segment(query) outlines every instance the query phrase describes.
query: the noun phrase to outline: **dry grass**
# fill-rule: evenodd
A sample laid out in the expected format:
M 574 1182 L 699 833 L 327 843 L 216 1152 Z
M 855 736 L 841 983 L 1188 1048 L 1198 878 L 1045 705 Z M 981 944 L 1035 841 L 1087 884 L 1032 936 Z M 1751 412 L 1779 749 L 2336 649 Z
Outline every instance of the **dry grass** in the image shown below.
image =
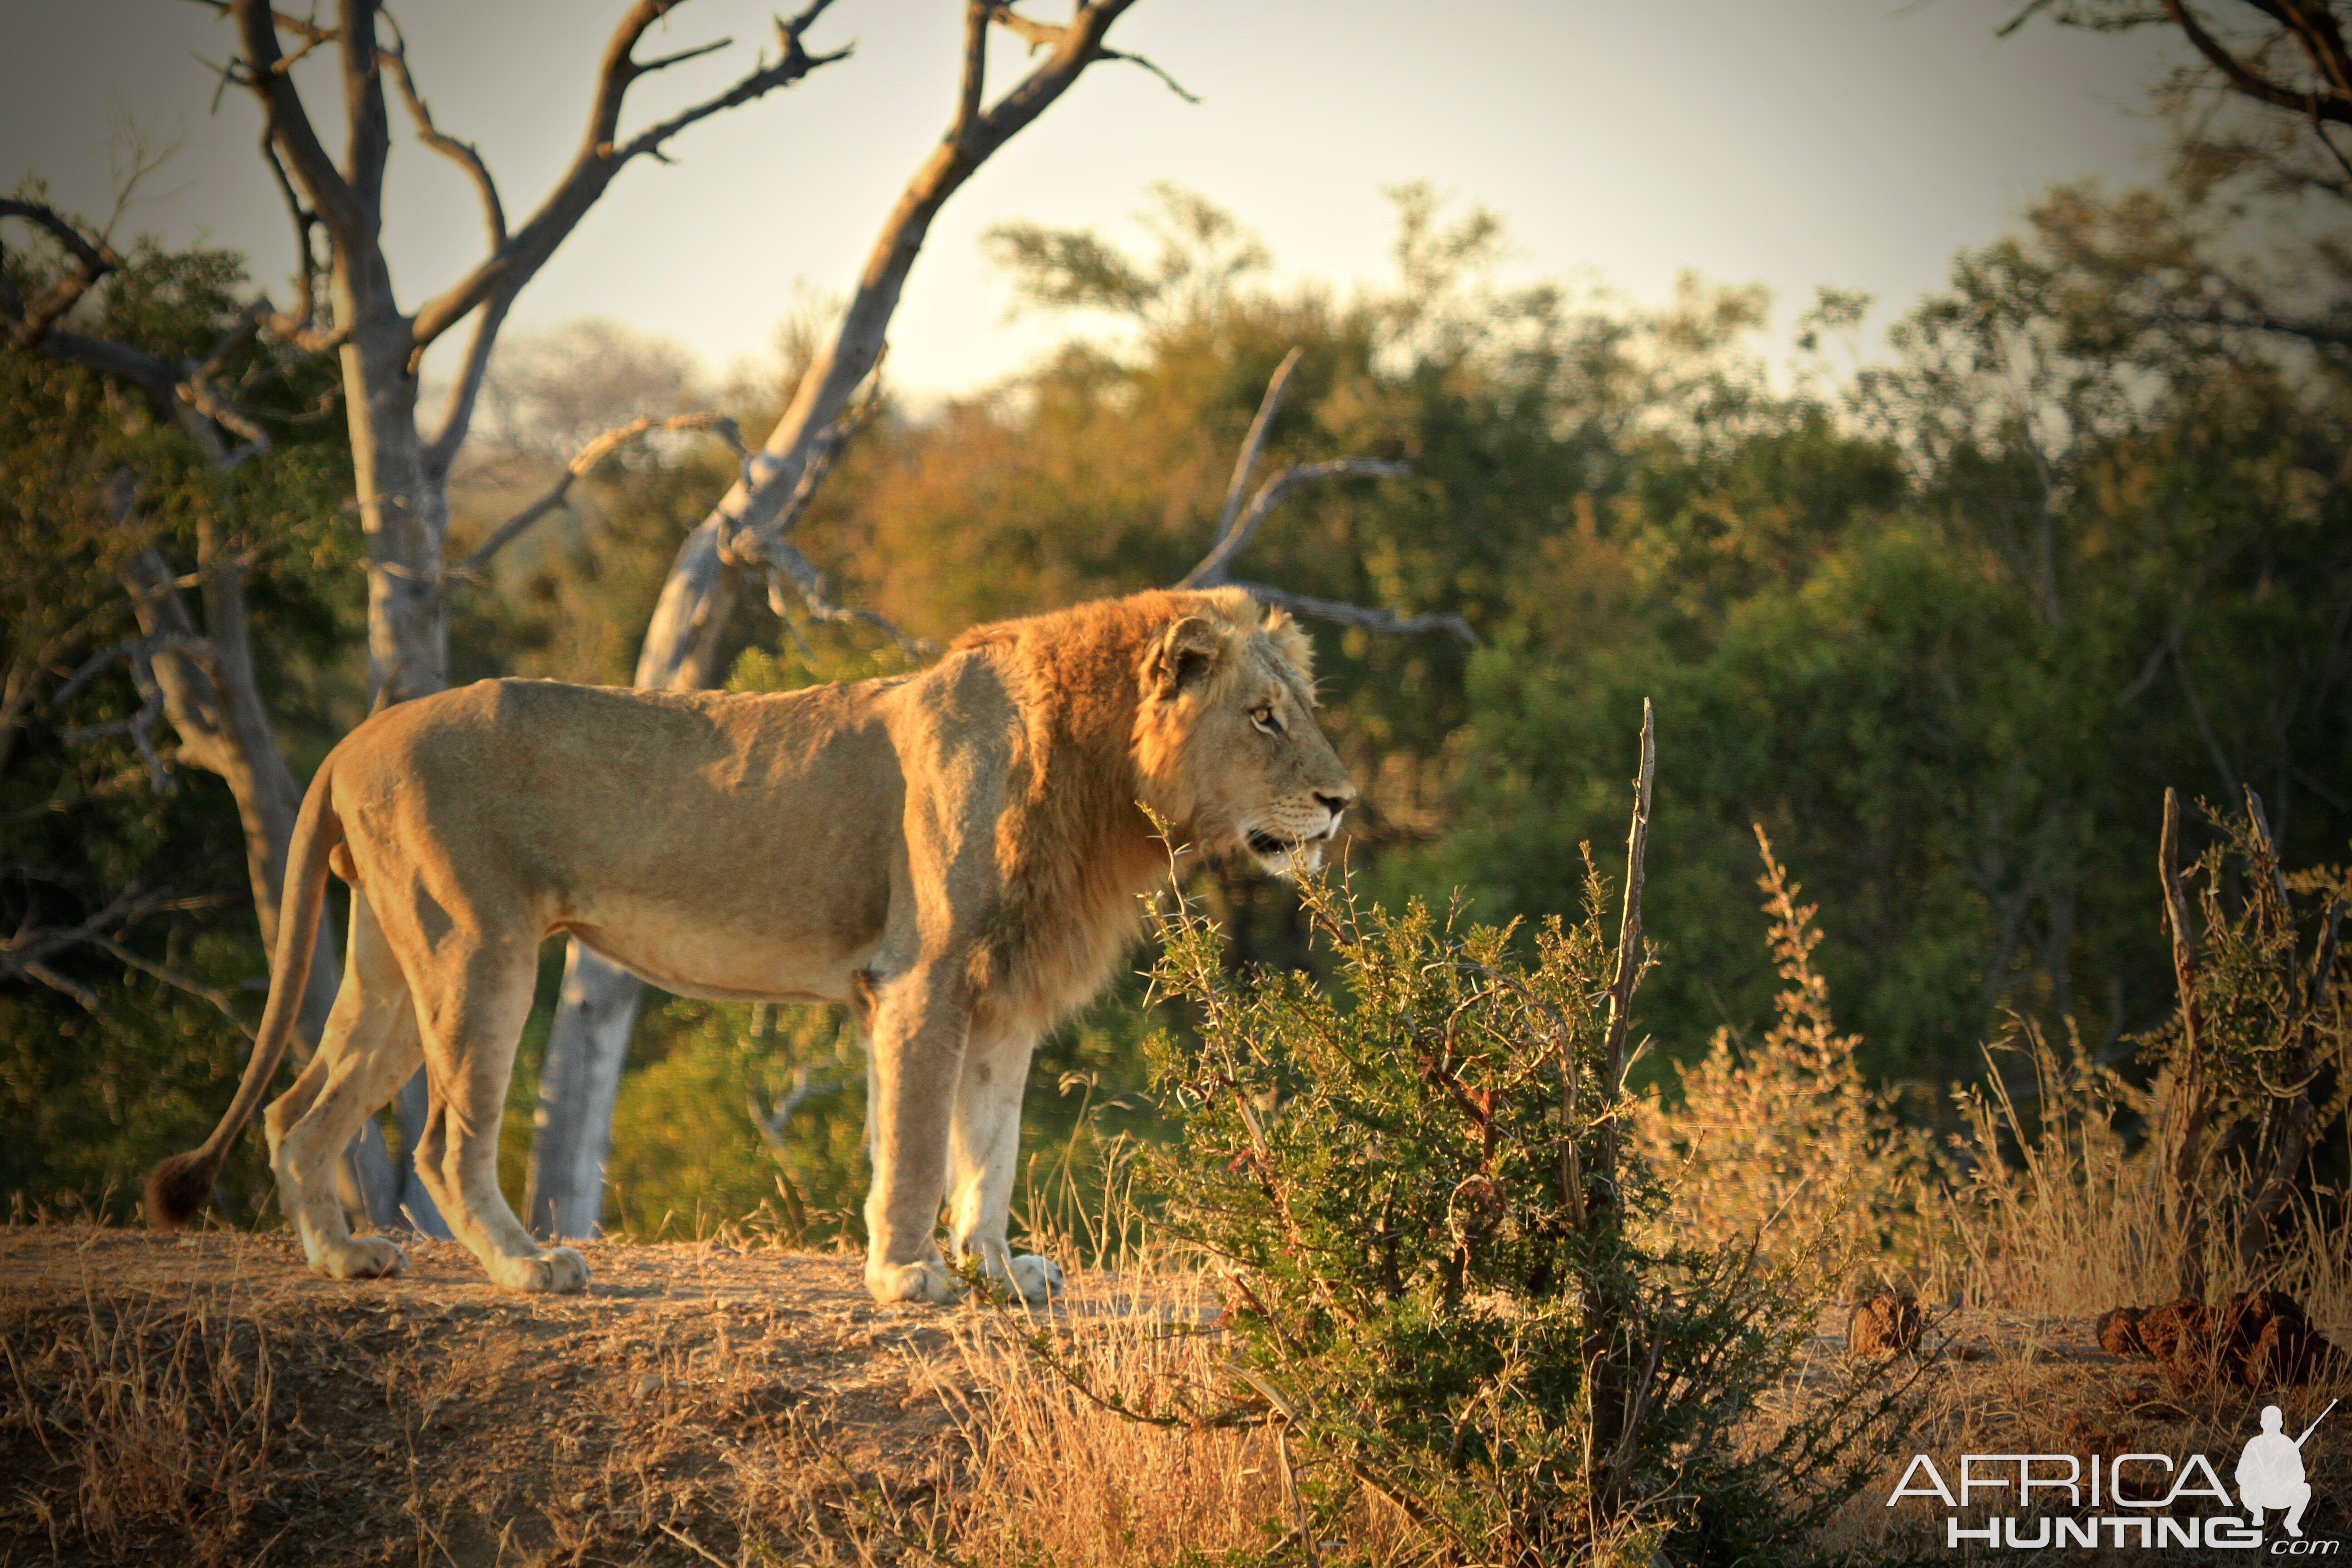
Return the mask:
M 1811 962 L 1822 933 L 1759 826 L 1769 942 L 1783 984 L 1776 999 L 1777 1020 L 1759 1043 L 1744 1048 L 1719 1029 L 1704 1058 L 1679 1070 L 1675 1099 L 1654 1095 L 1637 1102 L 1632 1122 L 1634 1144 L 1672 1187 L 1673 1241 L 1713 1247 L 1741 1244 L 1761 1234 L 1766 1247 L 1819 1244 L 1825 1234 L 1874 1276 L 1935 1292 L 1952 1257 L 1939 1205 L 1944 1173 L 1925 1132 L 1905 1123 L 1891 1098 L 1867 1084 L 1856 1058 L 1860 1039 L 1835 1028 L 1826 982 Z
M 40 1529 L 55 1556 L 70 1542 L 86 1542 L 107 1554 L 127 1558 L 156 1537 L 183 1539 L 197 1546 L 196 1562 L 227 1561 L 221 1548 L 239 1536 L 271 1486 L 273 1357 L 267 1331 L 257 1324 L 172 1310 L 153 1301 L 91 1299 L 28 1316 L 0 1344 L 9 1373 L 0 1432 L 32 1447 L 73 1484 L 47 1491 L 19 1487 L 26 1521 Z
M 2164 1082 L 2144 1091 L 2088 1060 L 2076 1044 L 2062 1057 L 2034 1027 L 2020 1025 L 2010 1040 L 1988 1054 L 1988 1077 L 1963 1098 L 1972 1158 L 1968 1182 L 1948 1205 L 1953 1240 L 1966 1254 L 1962 1277 L 1970 1303 L 2035 1314 L 2095 1313 L 2114 1305 L 2153 1305 L 2173 1299 L 2177 1242 L 2164 1217 L 2156 1139 L 2126 1139 L 2123 1128 L 2151 1123 L 2167 1093 Z M 2228 1247 L 2229 1225 L 2214 1226 L 2209 1232 L 2208 1277 L 2238 1289 L 2276 1289 L 2292 1295 L 2331 1337 L 2352 1342 L 2352 1211 L 2342 1194 L 2322 1190 L 2296 1205 L 2261 1269 L 2243 1279 Z M 2245 1202 L 2242 1178 L 2226 1164 L 2210 1176 L 2209 1200 L 2219 1215 L 2234 1215 Z
M 1147 1412 L 1223 1405 L 1214 1279 L 1147 1246 L 1126 1146 L 1100 1161 L 1102 1190 L 1079 1202 L 1066 1149 L 1028 1197 L 1029 1228 L 1057 1257 L 1103 1258 L 1051 1313 L 872 1307 L 851 1258 L 795 1255 L 749 1226 L 696 1246 L 594 1246 L 595 1292 L 553 1302 L 498 1296 L 451 1245 L 419 1244 L 406 1279 L 371 1287 L 309 1280 L 288 1237 L 214 1234 L 180 1242 L 84 1226 L 13 1225 L 0 1233 L 0 1568 L 20 1562 L 221 1563 L 379 1561 L 500 1568 L 576 1563 L 718 1564 L 1035 1563 L 1076 1568 L 1215 1559 L 1266 1546 L 1297 1518 L 1283 1454 L 1265 1432 L 1134 1423 L 1038 1362 L 1022 1342 L 1045 1326 L 1086 1387 Z M 1967 1135 L 1939 1156 L 1865 1082 L 1811 963 L 1811 914 L 1766 847 L 1765 890 L 1784 991 L 1775 1028 L 1746 1051 L 1726 1039 L 1683 1078 L 1681 1100 L 1639 1107 L 1635 1134 L 1677 1190 L 1669 1212 L 1685 1239 L 1793 1241 L 1827 1214 L 1862 1287 L 1889 1279 L 1918 1287 L 1936 1316 L 1908 1432 L 1887 1439 L 1885 1475 L 1835 1517 L 1817 1544 L 1866 1559 L 1944 1552 L 1940 1506 L 1884 1503 L 1911 1453 L 2208 1453 L 2225 1468 L 2269 1401 L 2298 1429 L 2352 1381 L 2267 1395 L 2228 1386 L 2185 1393 L 2095 1348 L 2092 1320 L 2108 1307 L 2165 1300 L 2176 1273 L 2148 1125 L 2164 1100 L 2021 1025 L 1961 1101 Z M 2258 1278 L 2237 1279 L 2215 1226 L 2211 1279 L 2286 1291 L 2336 1343 L 2352 1347 L 2352 1205 L 2325 1190 L 2294 1212 Z M 2352 1534 L 2352 1423 L 2337 1414 L 2311 1438 L 2312 1536 Z M 1810 1363 L 1742 1434 L 1764 1441 L 1830 1393 L 1844 1354 L 1843 1321 L 1821 1323 Z M 1418 1561 L 1413 1530 L 1391 1510 L 1367 1502 L 1343 1530 L 1356 1563 Z M 2210 1200 L 2225 1217 L 2243 1200 L 2222 1183 Z
M 1265 1431 L 1143 1424 L 1125 1417 L 1038 1363 L 1022 1342 L 1027 1321 L 967 1316 L 958 1321 L 955 1354 L 934 1366 L 944 1394 L 955 1402 L 969 1456 L 948 1525 L 956 1552 L 970 1563 L 1036 1563 L 1069 1568 L 1171 1563 L 1269 1544 L 1297 1518 L 1280 1449 Z M 1164 1260 L 1161 1267 L 1081 1276 L 1053 1320 L 1059 1355 L 1087 1388 L 1139 1411 L 1214 1410 L 1228 1401 L 1234 1380 L 1221 1373 L 1222 1336 L 1212 1328 L 1215 1298 L 1202 1274 Z M 1394 1510 L 1367 1499 L 1342 1531 L 1360 1562 L 1376 1565 L 1409 1559 L 1414 1532 Z

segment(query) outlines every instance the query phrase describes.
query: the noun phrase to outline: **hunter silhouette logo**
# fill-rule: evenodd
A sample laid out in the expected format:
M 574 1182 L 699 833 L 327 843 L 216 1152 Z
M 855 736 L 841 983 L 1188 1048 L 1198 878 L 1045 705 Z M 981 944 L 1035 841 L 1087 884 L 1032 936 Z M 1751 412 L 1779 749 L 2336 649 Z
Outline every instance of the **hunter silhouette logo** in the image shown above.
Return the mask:
M 2301 1447 L 2337 1403 L 2333 1401 L 2301 1436 L 2289 1440 L 2284 1433 L 2284 1412 L 2275 1405 L 2264 1406 L 2261 1415 L 2262 1432 L 2247 1441 L 2234 1473 L 2251 1526 L 2260 1528 L 2265 1510 L 2286 1510 L 2284 1526 L 2290 1537 L 2302 1538 L 2301 1520 L 2312 1495 L 2302 1460 Z
M 1946 1507 L 1946 1546 L 2022 1549 L 2063 1548 L 2242 1550 L 2263 1548 L 2265 1514 L 2282 1514 L 2286 1536 L 2269 1544 L 2271 1555 L 2335 1555 L 2341 1542 L 2305 1540 L 2301 1523 L 2313 1494 L 2304 1463 L 2304 1446 L 2336 1406 L 2333 1400 L 2298 1436 L 2286 1435 L 2283 1409 L 2273 1404 L 2262 1409 L 2260 1431 L 2244 1444 L 2233 1475 L 2242 1514 L 2189 1512 L 2192 1507 L 2231 1509 L 2233 1500 L 2211 1460 L 2201 1452 L 2181 1456 L 2147 1452 L 2082 1457 L 2058 1453 L 1962 1454 L 1953 1488 L 1927 1454 L 1915 1454 L 1885 1503 L 1890 1508 L 1907 1498 L 1936 1499 Z M 1973 1527 L 1964 1522 L 1961 1510 L 1989 1503 L 2010 1505 Z

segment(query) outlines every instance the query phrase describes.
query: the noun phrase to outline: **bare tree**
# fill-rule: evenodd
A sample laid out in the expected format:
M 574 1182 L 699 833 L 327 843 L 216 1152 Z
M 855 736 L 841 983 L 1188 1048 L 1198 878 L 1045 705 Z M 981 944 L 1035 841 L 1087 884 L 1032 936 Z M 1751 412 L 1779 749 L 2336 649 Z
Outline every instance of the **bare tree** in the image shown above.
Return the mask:
M 694 689 L 715 683 L 725 633 L 745 569 L 761 570 L 780 606 L 794 596 L 821 619 L 848 614 L 823 598 L 822 579 L 787 537 L 845 430 L 844 417 L 882 360 L 888 327 L 916 259 L 940 207 L 996 151 L 1034 121 L 1096 61 L 1121 60 L 1142 65 L 1181 93 L 1157 66 L 1107 46 L 1108 30 L 1135 0 L 1079 0 L 1066 24 L 1045 24 L 1017 15 L 1002 0 L 967 0 L 959 93 L 944 136 L 910 178 L 882 226 L 833 334 L 803 375 L 789 406 L 740 479 L 679 549 L 648 627 L 635 675 L 641 689 Z M 548 1236 L 593 1235 L 599 1221 L 611 1110 L 642 990 L 642 983 L 572 942 L 542 1076 L 524 1218 L 535 1232 Z M 1011 31 L 1042 58 L 992 103 L 987 102 L 985 57 L 991 26 Z
M 2008 37 L 2041 15 L 2061 26 L 2114 33 L 2148 26 L 2176 32 L 2197 61 L 2174 72 L 2157 90 L 2157 107 L 2174 122 L 2177 181 L 2193 206 L 2225 182 L 2253 196 L 2352 204 L 2352 48 L 2345 34 L 2352 15 L 2348 0 L 2210 0 L 2201 7 L 2181 0 L 2028 0 L 1999 31 Z M 2047 226 L 2073 259 L 2108 278 L 2130 310 L 2153 326 L 2176 331 L 2254 332 L 2301 342 L 2342 374 L 2352 361 L 2352 298 L 2341 288 L 2346 273 L 2337 220 L 2284 226 L 2310 229 L 2312 262 L 2293 285 L 2263 278 L 2252 258 L 2210 243 L 2185 212 L 2162 224 L 2104 222 L 2097 204 L 2077 202 Z M 2335 486 L 2352 487 L 2352 457 L 2347 457 Z
M 630 134 L 621 129 L 624 100 L 638 79 L 726 47 L 728 39 L 645 60 L 635 53 L 646 32 L 682 0 L 635 0 L 610 35 L 592 86 L 585 129 L 572 159 L 520 226 L 510 229 L 496 179 L 475 148 L 441 129 L 418 89 L 403 38 L 377 0 L 340 0 L 332 24 L 272 10 L 265 0 L 205 0 L 234 25 L 238 50 L 222 68 L 224 82 L 248 89 L 263 110 L 262 158 L 289 210 L 299 274 L 290 310 L 258 298 L 218 351 L 201 365 L 163 367 L 124 347 L 63 330 L 65 313 L 120 260 L 69 223 L 39 205 L 11 201 L 0 212 L 43 226 L 79 265 L 37 301 L 6 300 L 10 328 L 18 340 L 140 384 L 225 468 L 268 447 L 268 433 L 240 415 L 212 380 L 226 358 L 258 333 L 296 351 L 337 350 L 350 425 L 357 506 L 368 555 L 368 679 L 376 706 L 438 691 L 446 680 L 446 597 L 456 579 L 444 568 L 448 478 L 471 426 L 490 356 L 514 301 L 631 161 L 662 157 L 665 143 L 694 123 L 789 85 L 848 52 L 811 55 L 802 39 L 830 0 L 817 0 L 777 27 L 778 52 L 719 93 Z M 414 310 L 400 304 L 383 248 L 383 187 L 392 142 L 389 96 L 398 94 L 423 143 L 457 163 L 477 191 L 487 236 L 482 259 Z M 339 57 L 344 160 L 331 157 L 294 79 L 294 65 L 322 48 Z M 420 365 L 435 342 L 471 321 L 457 372 L 430 433 L 419 425 Z M 215 661 L 225 672 L 250 665 L 240 618 L 208 617 L 215 637 L 238 628 Z M 425 1090 L 421 1074 L 401 1095 L 404 1126 L 422 1127 Z M 243 688 L 233 679 L 216 682 L 225 722 L 244 721 Z M 236 587 L 230 562 L 200 568 L 208 599 Z M 239 757 L 282 763 L 249 726 L 238 731 Z M 399 1199 L 424 1222 L 436 1223 L 423 1186 L 407 1179 Z M 276 922 L 275 895 L 260 900 L 266 930 Z M 254 786 L 276 810 L 275 783 Z M 334 964 L 312 967 L 331 987 Z
M 127 667 L 140 690 L 143 707 L 124 727 L 148 762 L 159 789 L 167 782 L 147 731 L 157 719 L 167 721 L 179 738 L 176 760 L 215 773 L 227 784 L 239 814 L 254 905 L 265 950 L 273 955 L 288 854 L 301 790 L 280 752 L 257 682 L 245 595 L 246 557 L 223 505 L 200 514 L 194 581 L 188 585 L 152 542 L 131 551 L 121 577 L 135 609 L 141 635 L 101 652 L 50 697 L 53 704 L 112 664 Z M 218 379 L 274 313 L 265 299 L 245 310 L 201 360 L 170 364 L 133 345 L 64 326 L 71 310 L 122 265 L 102 231 L 90 232 L 44 204 L 5 198 L 0 218 L 19 218 L 51 237 L 68 257 L 68 267 L 36 300 L 24 300 L 0 272 L 0 318 L 17 344 L 95 369 L 134 388 L 184 436 L 216 481 L 272 447 L 268 431 L 241 409 Z M 378 1225 L 397 1221 L 401 1182 L 372 1124 L 353 1142 L 346 1184 Z M 320 1037 L 340 969 L 333 932 L 322 925 L 297 1026 L 304 1055 Z M 108 487 L 104 504 L 110 524 L 135 540 L 142 536 L 131 475 L 119 472 Z M 193 585 L 203 602 L 205 631 L 200 635 L 182 595 Z M 89 932 L 57 931 L 45 939 L 50 948 L 74 942 L 101 942 Z M 112 929 L 127 918 L 118 910 L 90 929 Z M 28 702 L 32 689 L 12 684 L 11 699 Z

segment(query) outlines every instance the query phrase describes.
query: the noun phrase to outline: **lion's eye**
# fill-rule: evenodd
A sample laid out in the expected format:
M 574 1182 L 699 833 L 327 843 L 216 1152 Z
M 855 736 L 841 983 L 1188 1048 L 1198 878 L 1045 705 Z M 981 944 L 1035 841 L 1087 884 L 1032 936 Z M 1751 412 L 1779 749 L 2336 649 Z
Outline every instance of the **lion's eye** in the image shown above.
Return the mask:
M 1271 707 L 1267 706 L 1253 711 L 1251 716 L 1254 723 L 1260 730 L 1269 734 L 1279 734 L 1284 728 Z

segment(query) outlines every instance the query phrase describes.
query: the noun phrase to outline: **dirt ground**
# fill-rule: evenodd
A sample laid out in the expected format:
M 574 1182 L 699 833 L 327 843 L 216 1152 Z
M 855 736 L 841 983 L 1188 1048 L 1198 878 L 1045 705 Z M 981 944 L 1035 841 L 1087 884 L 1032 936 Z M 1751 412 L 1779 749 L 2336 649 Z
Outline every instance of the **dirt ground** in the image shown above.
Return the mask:
M 395 1563 L 458 1568 L 587 1564 L 983 1563 L 1003 1554 L 969 1542 L 1089 1538 L 1151 1497 L 1232 1518 L 1188 1539 L 1213 1552 L 1253 1540 L 1273 1500 L 1248 1449 L 1148 1455 L 1146 1435 L 1077 1405 L 1055 1416 L 1007 1336 L 1036 1321 L 992 1307 L 877 1307 L 866 1297 L 854 1256 L 734 1251 L 721 1245 L 588 1244 L 593 1285 L 577 1298 L 524 1298 L 495 1292 L 455 1243 L 414 1242 L 402 1277 L 352 1285 L 312 1279 L 290 1236 L 214 1231 L 180 1237 L 63 1225 L 0 1230 L 0 1568 L 29 1563 Z M 2091 1320 L 1935 1312 L 1928 1340 L 1946 1343 L 1925 1378 L 1908 1453 L 2210 1452 L 2227 1463 L 2273 1398 L 2298 1430 L 2347 1387 L 2339 1381 L 2273 1395 L 2221 1385 L 2189 1394 L 2098 1349 Z M 1906 1455 L 1888 1454 L 1889 1475 L 1850 1501 L 1820 1544 L 1865 1562 L 1945 1554 L 1940 1508 L 1884 1501 Z M 1077 1343 L 1200 1313 L 1157 1277 L 1125 1282 L 1087 1275 L 1048 1316 Z M 2352 1532 L 2352 1426 L 2338 1409 L 2305 1449 L 2315 1495 L 2306 1533 L 2332 1540 Z M 969 1510 L 978 1430 L 1029 1432 L 1042 1479 L 984 1518 Z M 1834 1383 L 1846 1350 L 1843 1312 L 1824 1320 L 1800 1375 L 1778 1395 L 1797 1404 Z M 1034 1404 L 1031 1424 L 980 1419 Z
M 898 1560 L 959 1460 L 960 1442 L 946 1309 L 876 1306 L 865 1294 L 854 1257 L 733 1252 L 720 1245 L 585 1245 L 593 1280 L 584 1296 L 529 1299 L 496 1292 L 455 1243 L 414 1243 L 404 1276 L 358 1284 L 312 1279 L 291 1237 L 217 1231 L 173 1237 L 88 1227 L 40 1226 L 0 1232 L 0 1342 L 7 1354 L 0 1425 L 0 1562 L 533 1563 L 810 1563 Z

